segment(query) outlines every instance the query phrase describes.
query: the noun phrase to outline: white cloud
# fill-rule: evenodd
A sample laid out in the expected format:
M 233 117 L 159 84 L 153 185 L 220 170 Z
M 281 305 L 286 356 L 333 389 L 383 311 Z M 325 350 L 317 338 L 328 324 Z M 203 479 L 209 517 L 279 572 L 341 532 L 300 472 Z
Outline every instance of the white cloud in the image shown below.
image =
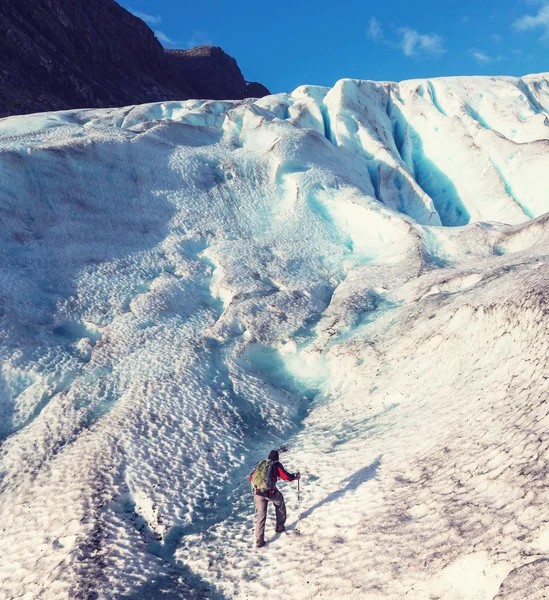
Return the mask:
M 398 29 L 401 36 L 400 46 L 405 56 L 416 57 L 436 57 L 445 52 L 443 45 L 443 38 L 437 34 L 421 34 L 415 30 L 407 27 Z
M 380 24 L 376 17 L 371 17 L 367 30 L 367 36 L 374 41 L 380 41 L 383 37 L 383 32 Z
M 153 25 L 158 25 L 161 21 L 161 15 L 155 15 L 157 16 L 147 14 L 140 11 L 135 10 L 131 9 L 128 9 L 133 15 L 141 19 L 147 23 Z
M 498 54 L 497 56 L 490 56 L 480 50 L 473 48 L 468 51 L 471 56 L 480 64 L 486 64 L 494 62 L 498 62 L 507 58 L 502 55 Z
M 477 62 L 482 63 L 487 63 L 491 62 L 491 60 L 489 56 L 480 51 L 471 50 L 470 53 Z
M 445 52 L 443 38 L 437 34 L 422 34 L 415 30 L 409 27 L 402 27 L 396 30 L 399 37 L 396 41 L 386 38 L 381 25 L 377 18 L 374 16 L 370 18 L 366 31 L 366 36 L 376 43 L 383 44 L 403 52 L 405 56 L 420 58 L 436 58 Z
M 192 32 L 191 38 L 187 40 L 185 44 L 188 48 L 192 48 L 197 46 L 206 45 L 212 45 L 211 35 L 207 32 L 202 30 L 197 30 Z
M 542 29 L 542 35 L 540 39 L 545 43 L 549 43 L 549 5 L 546 4 L 540 8 L 537 14 L 533 16 L 531 15 L 526 15 L 514 21 L 512 28 L 520 32 L 532 30 L 540 28 Z
M 176 41 L 170 39 L 166 34 L 161 31 L 157 30 L 154 31 L 154 32 L 157 39 L 164 45 L 177 45 Z
M 503 37 L 499 34 L 495 33 L 490 36 L 492 41 L 496 43 L 500 43 L 503 39 Z

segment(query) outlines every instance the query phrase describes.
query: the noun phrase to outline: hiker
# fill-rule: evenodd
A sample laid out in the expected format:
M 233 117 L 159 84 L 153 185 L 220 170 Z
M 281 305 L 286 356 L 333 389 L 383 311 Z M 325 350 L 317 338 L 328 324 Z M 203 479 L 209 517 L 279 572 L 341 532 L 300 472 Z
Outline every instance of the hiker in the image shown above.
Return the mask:
M 263 460 L 258 464 L 250 475 L 250 480 L 255 491 L 255 503 L 257 510 L 256 535 L 256 547 L 261 547 L 265 544 L 264 533 L 267 515 L 267 507 L 269 502 L 274 503 L 276 514 L 276 532 L 280 533 L 285 530 L 286 510 L 283 494 L 276 488 L 277 479 L 280 478 L 286 481 L 300 480 L 300 472 L 294 474 L 288 473 L 279 461 L 279 454 L 277 450 L 272 450 L 269 455 L 267 460 Z

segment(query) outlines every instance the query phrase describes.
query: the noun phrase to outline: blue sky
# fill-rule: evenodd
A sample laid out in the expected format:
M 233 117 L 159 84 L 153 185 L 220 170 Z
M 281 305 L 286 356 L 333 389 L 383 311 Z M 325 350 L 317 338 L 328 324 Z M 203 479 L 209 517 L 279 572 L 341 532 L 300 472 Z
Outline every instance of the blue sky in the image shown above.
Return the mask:
M 163 45 L 169 48 L 186 48 L 205 43 L 219 46 L 236 58 L 245 77 L 265 84 L 273 93 L 292 90 L 302 84 L 330 85 L 342 77 L 383 80 L 392 80 L 453 75 L 523 75 L 529 73 L 549 71 L 549 0 L 479 1 L 428 0 L 417 2 L 394 0 L 390 2 L 301 0 L 292 3 L 252 2 L 241 0 L 127 0 L 122 5 L 147 21 Z

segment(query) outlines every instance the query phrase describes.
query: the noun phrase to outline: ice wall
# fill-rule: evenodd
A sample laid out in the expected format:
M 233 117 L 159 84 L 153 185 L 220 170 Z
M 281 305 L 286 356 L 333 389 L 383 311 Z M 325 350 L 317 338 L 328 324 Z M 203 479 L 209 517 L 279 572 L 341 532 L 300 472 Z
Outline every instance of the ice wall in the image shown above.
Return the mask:
M 0 598 L 79 598 L 242 597 L 275 589 L 283 571 L 292 583 L 284 597 L 386 597 L 516 598 L 522 569 L 549 550 L 543 520 L 546 431 L 546 260 L 549 87 L 545 75 L 522 78 L 459 78 L 388 83 L 342 80 L 331 89 L 303 85 L 294 92 L 239 102 L 184 101 L 105 110 L 73 111 L 0 119 L 0 357 L 0 522 Z M 257 556 L 250 551 L 251 513 L 246 475 L 262 452 L 283 442 L 292 447 L 288 461 L 307 466 L 303 483 L 309 488 L 302 538 L 274 543 L 272 553 Z M 457 585 L 464 571 L 475 573 L 470 589 Z M 529 580 L 543 567 L 527 566 Z

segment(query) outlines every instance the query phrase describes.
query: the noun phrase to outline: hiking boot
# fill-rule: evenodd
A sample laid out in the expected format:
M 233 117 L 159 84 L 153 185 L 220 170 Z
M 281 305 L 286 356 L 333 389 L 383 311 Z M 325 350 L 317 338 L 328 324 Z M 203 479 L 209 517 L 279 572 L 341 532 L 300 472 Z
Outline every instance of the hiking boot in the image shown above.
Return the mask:
M 258 539 L 256 542 L 256 547 L 259 548 L 264 546 L 265 544 L 265 540 L 263 539 Z
M 281 533 L 285 531 L 285 527 L 284 525 L 282 526 L 276 527 L 276 533 Z

